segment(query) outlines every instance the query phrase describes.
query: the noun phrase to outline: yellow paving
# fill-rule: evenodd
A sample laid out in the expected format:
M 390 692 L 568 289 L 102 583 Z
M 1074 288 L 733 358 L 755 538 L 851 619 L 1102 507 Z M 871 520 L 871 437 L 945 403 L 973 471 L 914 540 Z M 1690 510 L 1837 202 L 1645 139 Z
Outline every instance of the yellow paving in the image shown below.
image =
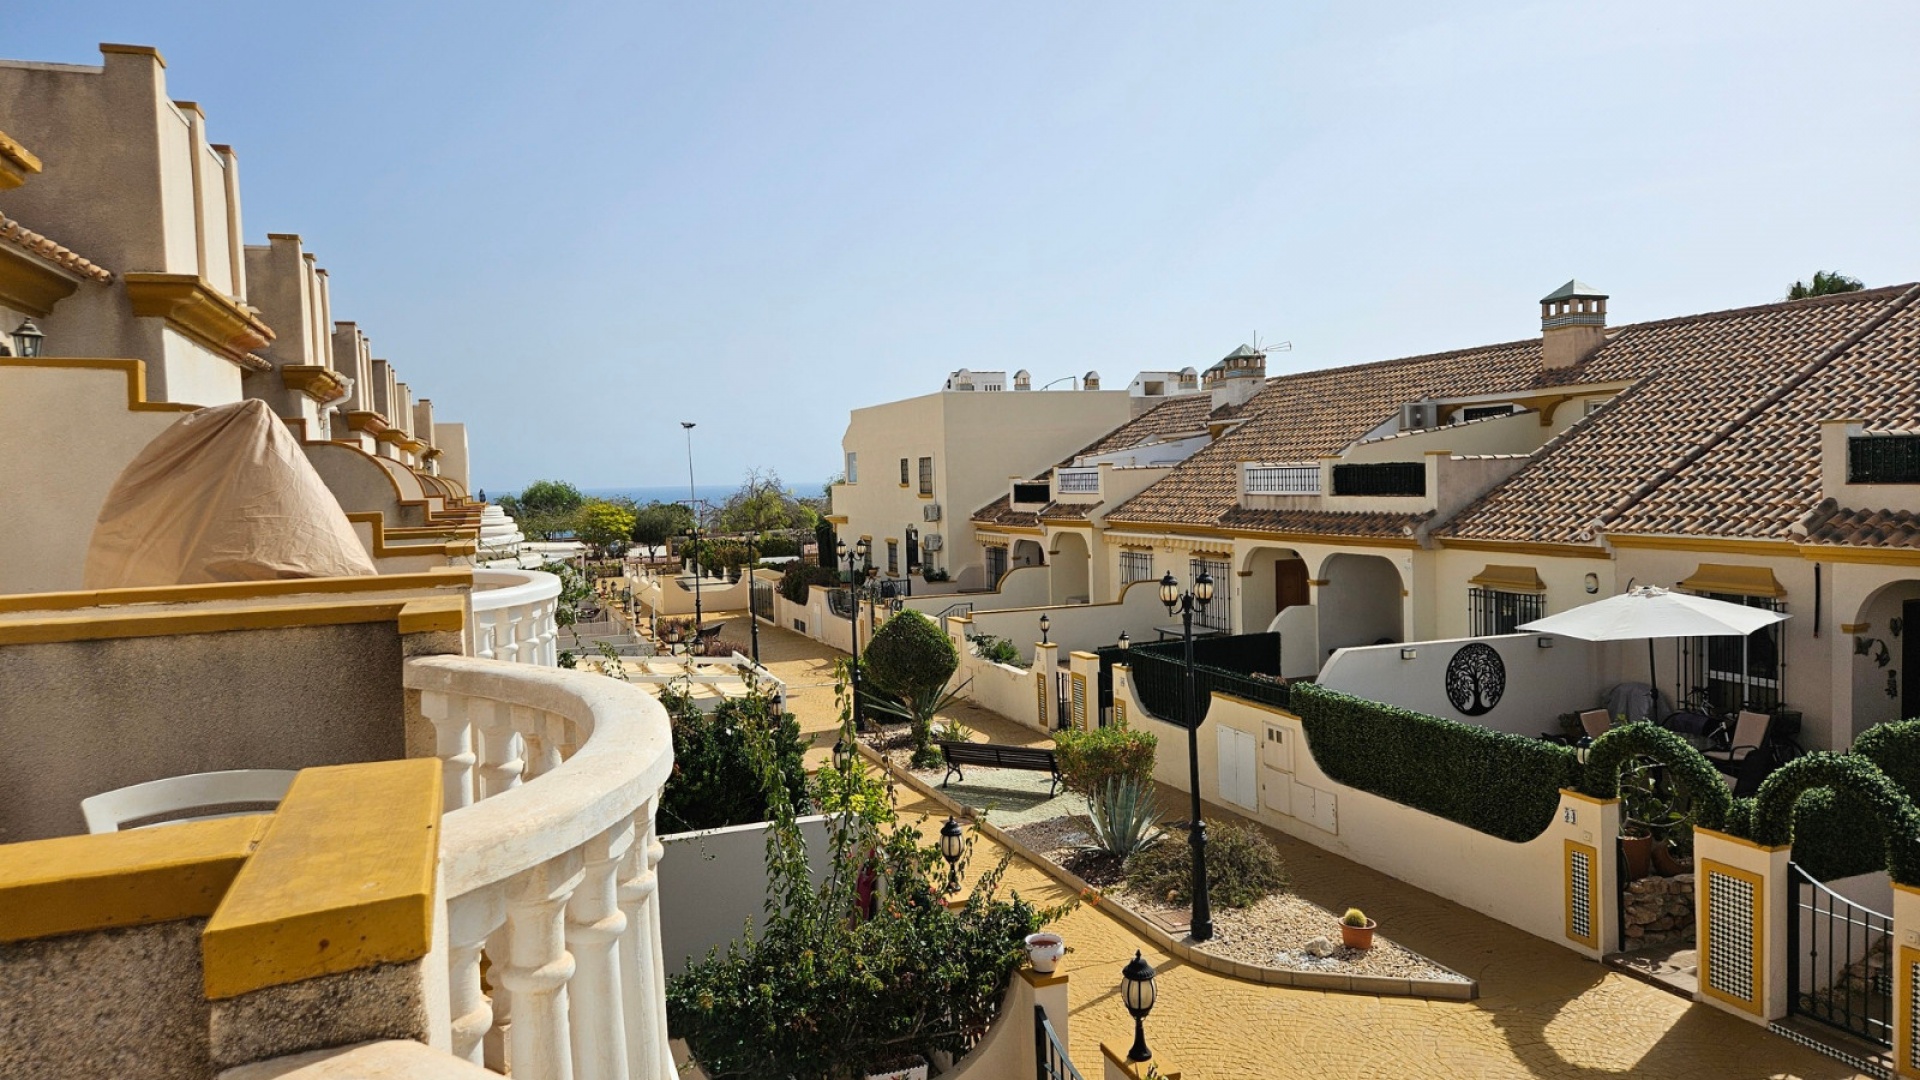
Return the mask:
M 1141 948 L 1159 972 L 1159 1003 L 1147 1024 L 1148 1040 L 1165 1068 L 1180 1069 L 1188 1080 L 1271 1080 L 1275 1078 L 1417 1077 L 1696 1078 L 1703 1080 L 1788 1077 L 1827 1080 L 1860 1075 L 1840 1064 L 1708 1006 L 1698 1005 L 1600 967 L 1548 942 L 1300 842 L 1276 834 L 1300 894 L 1328 908 L 1363 905 L 1393 939 L 1479 981 L 1481 999 L 1463 1003 L 1336 993 L 1252 984 L 1191 967 L 1156 950 L 1097 907 L 1082 906 L 1056 925 L 1072 949 L 1060 967 L 1072 977 L 1070 1050 L 1083 1074 L 1099 1077 L 1102 1040 L 1125 1047 L 1133 1026 L 1118 997 L 1119 970 Z M 762 661 L 791 686 L 791 705 L 817 747 L 809 761 L 824 762 L 836 731 L 830 675 L 835 651 L 788 631 L 761 629 Z M 1007 883 L 1038 903 L 1057 903 L 1068 895 L 1053 879 L 1025 860 L 1014 861 Z M 1026 730 L 973 709 L 959 718 L 996 738 Z M 905 790 L 902 809 L 927 815 L 934 829 L 945 811 Z M 998 847 L 982 836 L 972 864 L 977 871 L 998 859 Z M 726 636 L 747 640 L 744 626 Z

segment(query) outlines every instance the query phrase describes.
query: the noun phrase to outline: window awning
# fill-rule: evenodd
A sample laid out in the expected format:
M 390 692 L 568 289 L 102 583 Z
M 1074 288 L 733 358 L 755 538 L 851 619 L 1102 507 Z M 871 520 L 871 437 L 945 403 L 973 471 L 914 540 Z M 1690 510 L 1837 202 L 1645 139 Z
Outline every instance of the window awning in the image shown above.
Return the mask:
M 1545 586 L 1536 569 L 1530 566 L 1518 566 L 1489 564 L 1477 575 L 1469 579 L 1469 584 L 1499 591 L 1514 592 L 1545 592 Z
M 1786 596 L 1786 590 L 1776 579 L 1771 569 L 1766 567 L 1702 563 L 1690 577 L 1678 583 L 1677 587 L 1698 593 L 1711 593 L 1776 598 Z

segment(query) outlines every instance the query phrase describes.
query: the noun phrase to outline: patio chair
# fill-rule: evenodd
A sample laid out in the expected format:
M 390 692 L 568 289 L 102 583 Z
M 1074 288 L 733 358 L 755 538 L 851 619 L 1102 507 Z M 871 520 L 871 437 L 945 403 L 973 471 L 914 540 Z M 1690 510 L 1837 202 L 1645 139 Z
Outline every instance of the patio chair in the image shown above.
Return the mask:
M 1722 780 L 1734 798 L 1744 798 L 1756 794 L 1763 783 L 1782 763 L 1775 755 L 1770 753 L 1749 753 L 1742 758 L 1733 772 L 1722 774 Z
M 291 770 L 254 769 L 221 771 L 175 776 L 108 791 L 83 799 L 80 805 L 90 833 L 120 832 L 128 822 L 164 818 L 139 827 L 227 817 L 260 811 L 253 809 L 231 809 L 237 807 L 275 806 L 282 800 L 298 772 Z
M 1579 713 L 1578 718 L 1589 741 L 1597 738 L 1606 733 L 1612 727 L 1612 716 L 1607 709 L 1592 709 Z
M 1723 774 L 1737 775 L 1743 762 L 1752 754 L 1767 744 L 1773 719 L 1771 715 L 1750 711 L 1741 711 L 1738 715 L 1729 745 L 1726 749 L 1710 749 L 1703 752 Z

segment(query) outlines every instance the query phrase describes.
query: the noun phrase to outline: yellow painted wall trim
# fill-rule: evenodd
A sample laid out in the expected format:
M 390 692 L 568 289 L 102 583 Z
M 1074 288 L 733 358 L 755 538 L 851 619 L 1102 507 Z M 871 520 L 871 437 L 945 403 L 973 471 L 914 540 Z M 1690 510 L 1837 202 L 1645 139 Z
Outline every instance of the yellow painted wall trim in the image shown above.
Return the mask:
M 1516 592 L 1545 592 L 1546 586 L 1535 567 L 1522 565 L 1487 564 L 1477 576 L 1468 579 L 1468 585 L 1482 586 L 1499 591 Z
M 1696 824 L 1695 831 L 1729 843 L 1768 853 L 1789 849 L 1791 845 L 1784 845 L 1771 847 L 1762 845 L 1754 841 L 1704 827 Z
M 457 598 L 441 600 L 365 600 L 234 608 L 213 611 L 191 610 L 133 613 L 102 616 L 96 614 L 30 619 L 0 624 L 0 645 L 17 645 L 279 629 L 299 627 L 399 622 L 410 604 L 461 604 Z M 414 615 L 426 631 L 446 629 L 447 616 L 434 609 L 435 615 Z
M 1569 558 L 1610 559 L 1611 555 L 1601 547 L 1573 544 L 1543 543 L 1529 543 L 1464 539 L 1449 536 L 1435 538 L 1443 547 L 1462 550 L 1485 551 L 1541 557 L 1565 557 Z
M 1598 806 L 1617 804 L 1622 801 L 1618 798 L 1598 798 L 1574 789 L 1562 788 L 1559 793 L 1564 797 Z
M 1786 595 L 1787 590 L 1780 584 L 1770 568 L 1762 566 L 1741 566 L 1726 564 L 1700 563 L 1692 575 L 1678 583 L 1677 587 L 1703 593 L 1717 593 L 1778 598 Z
M 8 307 L 41 317 L 47 316 L 57 303 L 78 290 L 81 280 L 14 246 L 9 245 L 0 249 L 0 298 Z M 0 164 L 0 190 L 6 190 L 5 178 L 12 174 Z
M 101 43 L 97 49 L 103 54 L 122 54 L 148 57 L 157 62 L 163 69 L 166 65 L 164 58 L 158 49 L 152 46 L 127 44 Z
M 267 827 L 270 815 L 253 815 L 107 834 L 67 836 L 0 846 L 0 941 L 20 941 L 88 931 L 211 916 Z
M 1796 557 L 1801 549 L 1791 541 L 1782 541 L 1663 535 L 1621 534 L 1608 533 L 1607 540 L 1616 548 L 1672 550 L 1730 554 L 1744 554 L 1764 556 Z
M 4 132 L 0 132 L 0 159 L 10 163 L 19 170 L 30 173 L 39 173 L 44 168 L 41 160 L 24 146 Z
M 1058 972 L 1050 974 L 1043 974 L 1027 967 L 1017 969 L 1019 975 L 1032 987 L 1041 988 L 1059 985 L 1066 985 L 1069 981 L 1069 975 L 1063 972 Z
M 145 364 L 141 360 L 109 358 L 11 358 L 0 358 L 0 367 L 109 370 L 121 371 L 126 377 L 128 408 L 131 411 L 193 412 L 200 407 L 194 404 L 149 401 L 147 397 Z
M 1601 880 L 1598 850 L 1593 846 L 1566 839 L 1563 844 L 1563 893 L 1566 899 L 1564 915 L 1564 933 L 1566 938 L 1592 949 L 1598 949 L 1601 932 L 1599 922 L 1600 904 L 1596 902 Z M 1579 906 L 1574 887 L 1575 856 L 1584 856 L 1587 863 L 1585 910 Z M 1576 922 L 1584 921 L 1587 925 L 1586 934 L 1577 932 Z
M 264 322 L 197 275 L 131 271 L 121 275 L 135 316 L 162 318 L 175 330 L 248 370 L 266 370 L 272 366 L 250 355 L 250 350 L 272 343 L 276 335 Z
M 317 403 L 322 405 L 344 398 L 350 390 L 346 379 L 323 365 L 285 365 L 280 370 L 283 383 L 291 390 L 305 395 Z
M 411 557 L 415 556 L 459 558 L 474 555 L 478 548 L 477 540 L 467 539 L 453 540 L 442 543 L 407 544 L 389 544 L 389 535 L 399 535 L 402 531 L 397 529 L 391 534 L 387 530 L 384 517 L 378 510 L 347 513 L 348 521 L 369 523 L 372 533 L 372 554 L 377 558 Z M 447 531 L 429 528 L 412 530 L 415 535 L 426 537 L 445 536 Z
M 1146 1080 L 1148 1067 L 1153 1066 L 1158 1070 L 1157 1075 L 1164 1080 L 1180 1080 L 1182 1074 L 1178 1071 L 1169 1071 L 1165 1068 L 1161 1068 L 1158 1057 L 1149 1062 L 1133 1062 L 1127 1059 L 1125 1053 L 1102 1041 L 1101 1048 L 1103 1055 L 1111 1066 L 1130 1080 Z
M 1862 622 L 1860 623 L 1842 623 L 1840 629 L 1842 633 L 1851 634 L 1858 634 L 1868 632 L 1871 628 L 1871 622 Z
M 403 635 L 434 632 L 458 632 L 463 631 L 466 605 L 462 597 L 435 597 L 409 600 L 401 608 L 397 620 L 398 632 Z
M 1887 565 L 1920 565 L 1920 549 L 1908 548 L 1881 548 L 1834 545 L 1802 545 L 1797 550 L 1803 559 L 1830 562 Z
M 122 605 L 188 603 L 309 594 L 331 594 L 393 591 L 411 589 L 472 588 L 472 569 L 463 567 L 449 567 L 404 574 L 231 582 L 154 587 L 91 590 L 53 593 L 0 595 L 0 613 L 49 610 L 71 610 Z
M 206 997 L 216 1000 L 319 976 L 422 958 L 431 950 L 442 795 L 441 764 L 434 758 L 303 769 L 201 936 Z
M 1745 999 L 1715 988 L 1708 979 L 1702 978 L 1699 985 L 1700 992 L 1747 1012 L 1761 1015 L 1767 987 L 1766 925 L 1767 883 L 1760 875 L 1708 859 L 1698 860 L 1698 895 L 1708 895 L 1711 890 L 1711 880 L 1716 875 L 1744 882 L 1752 888 L 1751 925 L 1743 936 L 1745 945 L 1751 949 L 1750 975 L 1752 996 Z M 1714 919 L 1701 917 L 1702 938 L 1698 952 L 1700 965 L 1704 968 L 1711 963 Z

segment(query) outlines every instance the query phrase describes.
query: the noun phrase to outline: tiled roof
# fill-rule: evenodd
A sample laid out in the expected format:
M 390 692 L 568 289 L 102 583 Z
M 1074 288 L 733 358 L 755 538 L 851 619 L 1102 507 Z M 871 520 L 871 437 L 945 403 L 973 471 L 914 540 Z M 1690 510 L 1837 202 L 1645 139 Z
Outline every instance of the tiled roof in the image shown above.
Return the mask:
M 1219 525 L 1230 528 L 1258 532 L 1338 537 L 1361 537 L 1410 539 L 1432 515 L 1431 511 L 1414 514 L 1403 514 L 1380 512 L 1342 512 L 1311 510 L 1248 509 L 1235 507 L 1220 517 Z
M 1239 461 L 1307 461 L 1338 451 L 1371 430 L 1403 404 L 1429 395 L 1436 398 L 1528 389 L 1540 384 L 1540 342 L 1533 340 L 1276 377 L 1240 410 L 1241 425 L 1193 456 L 1145 491 L 1109 513 L 1109 520 L 1169 525 L 1215 525 L 1237 502 Z
M 1830 500 L 1824 500 L 1809 522 L 1804 543 L 1905 548 L 1920 548 L 1920 514 L 1904 511 L 1872 510 L 1840 510 Z
M 111 272 L 41 234 L 27 228 L 18 221 L 0 213 L 0 240 L 21 248 L 79 277 L 104 283 L 113 280 Z
M 1920 344 L 1913 335 L 1912 287 L 1896 287 L 1623 327 L 1584 366 L 1592 379 L 1640 379 L 1633 388 L 1535 453 L 1528 465 L 1435 531 L 1440 536 L 1534 542 L 1588 542 L 1600 531 L 1786 540 L 1789 528 L 1819 499 L 1819 418 L 1863 411 L 1890 422 L 1920 416 Z M 1873 330 L 1856 348 L 1846 349 L 1850 335 Z

